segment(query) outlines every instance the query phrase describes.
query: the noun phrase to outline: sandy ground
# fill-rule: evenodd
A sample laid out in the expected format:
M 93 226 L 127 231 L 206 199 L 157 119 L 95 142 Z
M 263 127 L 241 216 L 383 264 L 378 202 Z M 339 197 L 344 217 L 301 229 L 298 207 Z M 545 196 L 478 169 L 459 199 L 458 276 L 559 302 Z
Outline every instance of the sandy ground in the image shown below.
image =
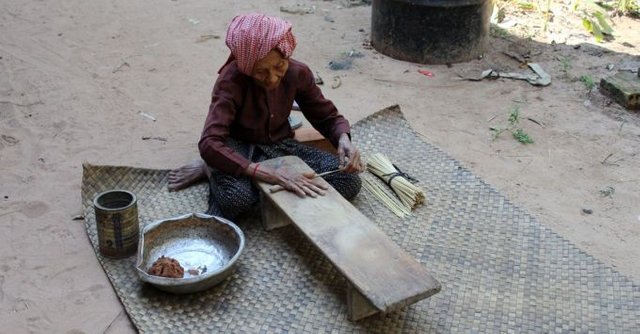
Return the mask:
M 129 165 L 154 168 L 173 168 L 197 156 L 196 146 L 218 68 L 228 56 L 223 37 L 228 23 L 238 13 L 259 11 L 291 20 L 300 43 L 293 57 L 308 63 L 326 82 L 322 89 L 353 122 L 392 104 L 399 104 L 413 127 L 431 143 L 441 148 L 562 236 L 640 283 L 640 175 L 640 117 L 617 106 L 595 89 L 588 91 L 578 77 L 589 74 L 596 82 L 626 66 L 640 63 L 640 23 L 627 18 L 615 18 L 616 39 L 598 45 L 581 29 L 578 17 L 562 2 L 554 6 L 555 19 L 544 33 L 540 16 L 534 13 L 509 13 L 519 25 L 492 36 L 485 58 L 449 67 L 416 64 L 390 59 L 362 45 L 370 37 L 370 6 L 346 7 L 338 1 L 168 1 L 27 1 L 3 0 L 0 9 L 0 264 L 0 331 L 51 333 L 126 333 L 134 330 L 90 247 L 83 221 L 72 219 L 81 213 L 80 192 L 82 163 Z M 523 71 L 515 60 L 502 53 L 508 50 L 529 55 L 554 77 L 549 87 L 535 87 L 526 82 L 507 79 L 473 82 L 460 80 L 458 74 L 476 72 L 489 68 Z M 522 127 L 536 142 L 523 146 L 506 132 L 493 141 L 489 127 L 505 126 L 509 113 L 518 106 Z M 352 49 L 362 54 L 349 70 L 333 71 L 327 65 Z M 301 15 L 280 13 L 280 5 L 315 6 L 315 13 Z M 431 70 L 433 78 L 417 73 L 417 69 Z M 331 84 L 337 75 L 342 85 L 332 90 Z

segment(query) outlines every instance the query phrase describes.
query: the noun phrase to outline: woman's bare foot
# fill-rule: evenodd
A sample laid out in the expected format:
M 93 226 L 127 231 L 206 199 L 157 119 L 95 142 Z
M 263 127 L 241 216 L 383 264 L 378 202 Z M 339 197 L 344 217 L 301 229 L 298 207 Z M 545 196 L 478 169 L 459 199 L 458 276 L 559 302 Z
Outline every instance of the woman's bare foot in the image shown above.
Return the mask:
M 208 178 L 208 168 L 204 161 L 200 159 L 191 162 L 176 169 L 170 170 L 168 177 L 168 191 L 177 191 L 185 188 L 197 182 Z

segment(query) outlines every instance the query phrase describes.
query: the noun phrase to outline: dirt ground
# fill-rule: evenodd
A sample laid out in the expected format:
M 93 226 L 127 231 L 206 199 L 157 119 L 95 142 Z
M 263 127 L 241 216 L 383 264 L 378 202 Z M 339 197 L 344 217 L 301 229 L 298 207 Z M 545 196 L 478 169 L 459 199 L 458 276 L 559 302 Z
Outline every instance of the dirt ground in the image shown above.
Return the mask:
M 366 47 L 371 28 L 371 6 L 348 6 L 348 2 L 311 0 L 289 1 L 148 1 L 26 1 L 4 0 L 0 9 L 0 263 L 0 322 L 4 331 L 50 333 L 129 333 L 135 331 L 93 253 L 82 220 L 72 219 L 81 214 L 80 191 L 82 162 L 170 169 L 198 156 L 196 145 L 208 107 L 213 82 L 228 53 L 224 43 L 226 27 L 235 14 L 257 11 L 281 16 L 292 22 L 299 44 L 293 57 L 305 62 L 324 79 L 323 91 L 353 123 L 392 104 L 399 104 L 410 123 L 429 142 L 441 148 L 546 225 L 592 255 L 640 283 L 640 154 L 640 116 L 618 106 L 586 83 L 595 82 L 622 69 L 640 67 L 640 22 L 624 17 L 614 18 L 615 39 L 598 44 L 582 29 L 578 14 L 565 2 L 552 3 L 553 18 L 545 32 L 540 12 L 508 8 L 503 27 L 494 30 L 484 58 L 454 65 L 423 65 L 395 60 Z M 458 74 L 478 73 L 486 69 L 525 72 L 505 51 L 526 56 L 552 75 L 552 84 L 544 88 L 513 79 L 463 81 Z M 510 113 L 517 108 L 521 127 L 535 142 L 523 145 L 506 132 L 493 139 L 490 127 L 505 127 Z M 353 51 L 352 68 L 335 71 L 328 64 Z M 280 6 L 298 4 L 312 12 L 303 15 L 280 12 Z M 419 68 L 433 72 L 432 78 L 418 73 Z M 335 76 L 340 78 L 341 86 L 332 89 Z

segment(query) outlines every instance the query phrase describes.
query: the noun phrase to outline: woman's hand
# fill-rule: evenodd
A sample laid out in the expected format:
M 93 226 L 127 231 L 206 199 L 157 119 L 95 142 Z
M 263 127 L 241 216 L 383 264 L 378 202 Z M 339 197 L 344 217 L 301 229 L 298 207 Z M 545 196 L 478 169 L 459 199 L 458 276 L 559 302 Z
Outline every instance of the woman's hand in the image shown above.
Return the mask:
M 343 133 L 339 140 L 338 151 L 340 168 L 345 172 L 350 173 L 356 173 L 364 171 L 365 167 L 364 163 L 361 159 L 360 153 L 356 146 L 353 144 L 346 133 Z
M 280 185 L 285 189 L 294 193 L 301 197 L 309 196 L 314 198 L 318 195 L 324 196 L 328 187 L 319 180 L 316 179 L 316 173 L 312 172 L 304 173 L 298 173 L 282 167 L 277 168 L 273 168 L 252 163 L 247 169 L 247 174 L 261 181 L 276 185 Z
M 274 170 L 278 180 L 277 183 L 278 184 L 287 190 L 295 193 L 301 197 L 310 196 L 315 198 L 318 195 L 324 196 L 328 187 L 324 184 L 319 182 L 319 180 L 315 179 L 316 173 L 314 172 L 301 173 L 293 172 L 285 168 L 278 168 Z

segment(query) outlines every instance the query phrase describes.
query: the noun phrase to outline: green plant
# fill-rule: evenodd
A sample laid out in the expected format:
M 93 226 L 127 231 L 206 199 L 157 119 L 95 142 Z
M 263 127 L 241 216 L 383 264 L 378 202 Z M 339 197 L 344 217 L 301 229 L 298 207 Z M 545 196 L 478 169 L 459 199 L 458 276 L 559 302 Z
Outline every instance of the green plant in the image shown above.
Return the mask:
M 503 39 L 507 38 L 509 34 L 506 30 L 495 25 L 491 25 L 490 30 L 490 35 L 497 38 L 503 38 Z
M 617 6 L 616 10 L 621 14 L 636 17 L 640 16 L 640 6 L 638 0 L 618 0 Z
M 576 0 L 574 4 L 574 11 L 582 10 L 582 23 L 586 30 L 590 32 L 593 35 L 597 42 L 601 42 L 605 39 L 605 35 L 612 36 L 613 30 L 608 22 L 608 18 L 606 15 L 607 9 L 601 3 L 597 3 L 593 0 Z
M 518 141 L 521 143 L 526 144 L 530 144 L 534 143 L 534 142 L 527 133 L 526 133 L 521 129 L 519 128 L 512 132 L 513 137 Z
M 568 72 L 572 67 L 571 59 L 569 57 L 565 57 L 561 59 L 560 60 L 562 67 L 562 72 L 566 75 Z
M 534 10 L 536 9 L 536 5 L 533 3 L 526 1 L 516 1 L 517 5 L 520 9 L 528 11 L 529 10 Z
M 490 129 L 492 132 L 492 140 L 496 140 L 503 132 L 507 130 L 508 129 L 494 127 L 490 127 Z
M 551 8 L 551 0 L 546 0 L 546 8 L 543 14 L 544 15 L 543 30 L 545 33 L 548 29 L 548 24 L 551 19 L 551 13 L 552 15 Z
M 520 120 L 519 107 L 515 106 L 510 113 L 508 119 L 509 124 L 506 128 L 496 127 L 491 127 L 490 129 L 492 132 L 492 140 L 497 139 L 502 133 L 506 131 L 510 131 L 515 139 L 519 142 L 523 144 L 530 144 L 534 143 L 533 139 L 521 128 L 518 127 L 519 122 Z
M 519 122 L 520 117 L 519 116 L 519 107 L 514 107 L 514 108 L 511 112 L 508 119 L 509 122 L 512 127 L 517 125 Z
M 585 86 L 588 90 L 592 90 L 596 85 L 596 83 L 593 78 L 589 75 L 582 75 L 579 79 Z
M 504 7 L 500 6 L 498 6 L 498 1 L 495 1 L 492 13 L 491 22 L 493 22 L 502 23 L 504 20 L 506 15 Z

